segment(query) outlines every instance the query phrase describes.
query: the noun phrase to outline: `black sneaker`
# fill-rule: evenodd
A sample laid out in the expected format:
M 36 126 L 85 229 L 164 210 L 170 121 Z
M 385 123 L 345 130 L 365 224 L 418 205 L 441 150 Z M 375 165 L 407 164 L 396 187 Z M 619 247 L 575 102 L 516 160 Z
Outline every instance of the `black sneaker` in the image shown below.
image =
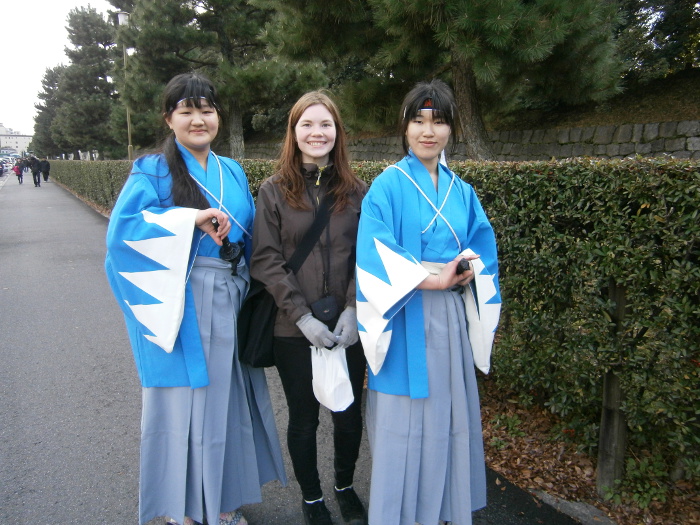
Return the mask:
M 352 487 L 350 487 L 343 490 L 334 490 L 344 522 L 350 525 L 367 525 L 367 515 L 363 504 Z
M 327 508 L 323 500 L 310 503 L 305 502 L 307 501 L 302 501 L 302 509 L 305 522 L 306 525 L 333 525 L 330 513 Z

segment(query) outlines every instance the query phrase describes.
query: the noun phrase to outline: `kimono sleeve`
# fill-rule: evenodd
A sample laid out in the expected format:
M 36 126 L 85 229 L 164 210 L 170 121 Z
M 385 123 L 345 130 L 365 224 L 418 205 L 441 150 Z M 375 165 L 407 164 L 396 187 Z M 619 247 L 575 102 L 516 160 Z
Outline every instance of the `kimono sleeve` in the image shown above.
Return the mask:
M 358 231 L 356 276 L 358 329 L 368 363 L 373 373 L 378 374 L 384 362 L 391 340 L 391 318 L 412 298 L 416 288 L 430 273 L 419 262 L 420 253 L 414 254 L 399 244 L 402 200 L 400 186 L 395 179 L 380 176 L 375 180 L 363 202 Z
M 150 177 L 142 174 L 134 174 L 129 177 L 112 211 L 107 233 L 107 251 L 106 268 L 111 287 L 127 319 L 127 324 L 138 327 L 139 335 L 167 352 L 172 352 L 182 321 L 185 304 L 185 290 L 195 228 L 196 209 L 173 207 L 162 207 L 157 190 Z
M 499 322 L 502 301 L 499 287 L 497 249 L 495 235 L 486 215 L 472 187 L 467 185 L 465 205 L 469 215 L 469 229 L 466 244 L 468 248 L 461 253 L 465 255 L 479 254 L 479 258 L 472 260 L 474 278 L 468 287 L 465 287 L 465 305 L 468 322 L 468 330 L 475 366 L 488 375 L 490 368 L 490 357 L 496 330 Z

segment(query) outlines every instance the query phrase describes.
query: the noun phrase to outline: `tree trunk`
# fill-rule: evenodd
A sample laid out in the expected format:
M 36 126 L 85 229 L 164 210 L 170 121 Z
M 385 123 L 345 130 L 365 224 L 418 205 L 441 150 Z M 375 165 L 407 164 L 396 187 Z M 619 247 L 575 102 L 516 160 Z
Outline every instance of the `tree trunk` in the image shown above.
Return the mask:
M 623 399 L 623 395 L 618 376 L 613 370 L 609 370 L 604 376 L 603 399 L 599 440 L 599 449 L 598 453 L 596 487 L 598 493 L 601 497 L 605 496 L 606 489 L 614 489 L 615 481 L 621 479 L 624 471 L 624 457 L 626 446 L 626 432 L 627 426 L 625 417 L 620 408 Z
M 597 465 L 596 489 L 600 497 L 605 496 L 606 489 L 614 489 L 615 481 L 621 479 L 624 472 L 624 460 L 627 438 L 627 425 L 625 416 L 621 410 L 621 406 L 624 396 L 618 376 L 613 368 L 604 375 L 603 396 L 603 401 L 599 439 L 599 447 Z M 611 278 L 608 289 L 609 298 L 615 303 L 615 310 L 611 316 L 616 326 L 616 332 L 620 335 L 625 315 L 626 305 L 626 299 L 625 288 L 616 284 Z
M 489 145 L 487 132 L 482 117 L 479 105 L 476 84 L 471 64 L 464 59 L 452 54 L 452 73 L 456 103 L 459 111 L 459 127 L 461 135 L 460 140 L 464 143 L 466 150 L 466 156 L 471 159 L 480 160 L 492 160 L 493 156 Z
M 242 116 L 242 111 L 238 103 L 234 101 L 230 104 L 229 119 L 229 135 L 230 157 L 237 160 L 245 159 L 245 150 L 243 134 Z

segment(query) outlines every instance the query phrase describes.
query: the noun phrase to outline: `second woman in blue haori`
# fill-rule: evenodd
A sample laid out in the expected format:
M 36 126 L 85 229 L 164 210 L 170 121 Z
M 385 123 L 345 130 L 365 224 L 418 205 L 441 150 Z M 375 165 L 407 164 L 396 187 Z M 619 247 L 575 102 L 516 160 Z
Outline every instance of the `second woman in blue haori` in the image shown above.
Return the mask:
M 486 505 L 485 467 L 475 365 L 488 373 L 488 359 L 500 310 L 495 235 L 473 189 L 438 161 L 455 130 L 456 107 L 451 90 L 441 80 L 418 84 L 405 98 L 401 112 L 403 143 L 407 156 L 375 178 L 362 205 L 357 244 L 357 313 L 359 332 L 370 369 L 367 402 L 367 425 L 372 457 L 372 470 L 369 516 L 369 525 L 436 525 L 441 521 L 464 525 L 471 524 L 471 512 Z M 462 258 L 468 260 L 472 268 L 458 271 Z

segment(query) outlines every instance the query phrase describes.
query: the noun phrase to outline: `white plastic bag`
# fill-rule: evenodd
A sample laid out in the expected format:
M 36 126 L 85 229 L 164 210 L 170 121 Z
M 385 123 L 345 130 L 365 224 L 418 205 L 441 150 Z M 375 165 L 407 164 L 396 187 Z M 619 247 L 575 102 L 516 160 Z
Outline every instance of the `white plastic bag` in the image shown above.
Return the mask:
M 320 403 L 335 412 L 343 411 L 349 407 L 354 400 L 346 359 L 346 352 L 344 347 L 337 347 L 333 349 L 319 348 L 311 345 L 312 359 L 312 370 L 313 378 L 312 383 L 314 395 Z

